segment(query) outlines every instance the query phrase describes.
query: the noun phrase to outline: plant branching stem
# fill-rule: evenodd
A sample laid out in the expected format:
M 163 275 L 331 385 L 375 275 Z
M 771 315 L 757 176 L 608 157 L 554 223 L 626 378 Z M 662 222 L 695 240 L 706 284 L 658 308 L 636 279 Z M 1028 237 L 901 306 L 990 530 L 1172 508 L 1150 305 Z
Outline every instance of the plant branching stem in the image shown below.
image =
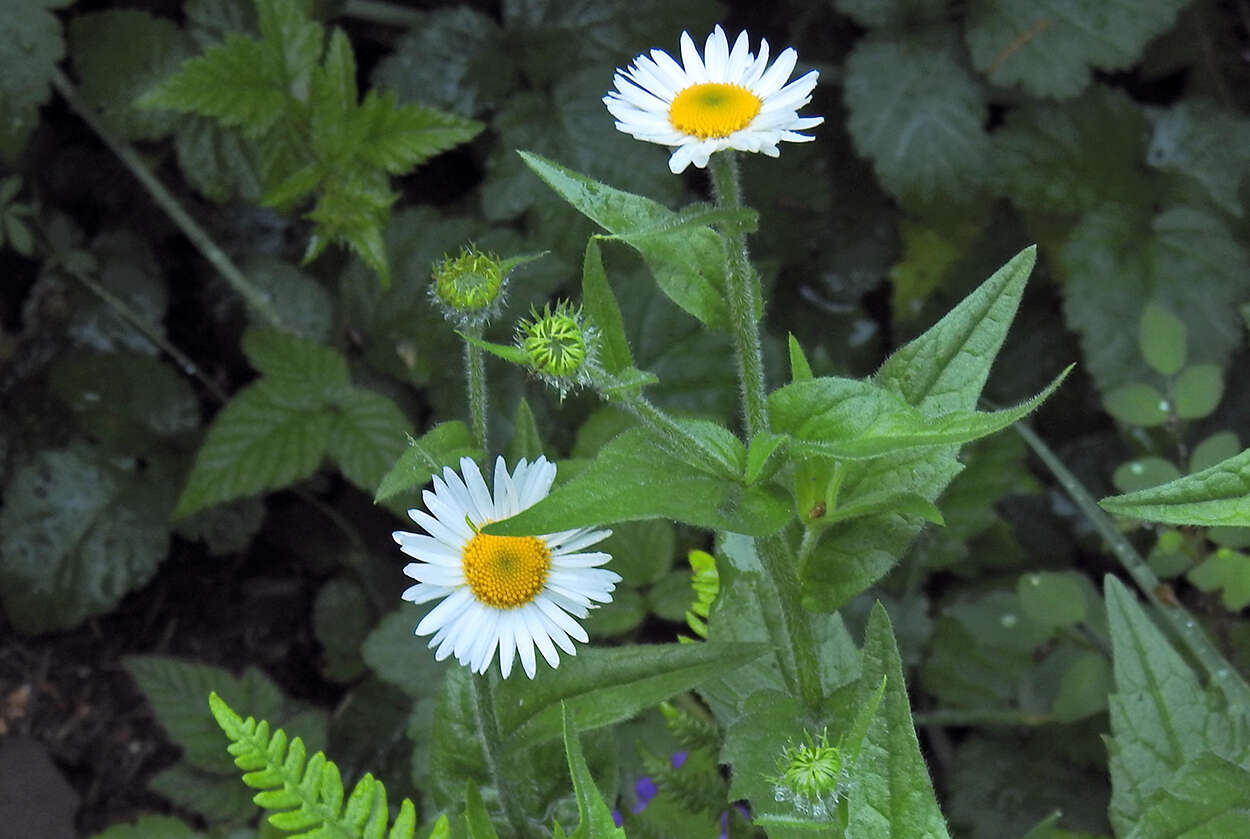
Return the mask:
M 769 629 L 774 644 L 780 648 L 779 653 L 783 660 L 783 676 L 787 668 L 792 670 L 787 679 L 790 687 L 813 710 L 819 709 L 824 699 L 820 676 L 821 668 L 810 613 L 802 605 L 798 561 L 783 533 L 756 539 L 757 553 L 766 572 L 772 580 L 780 602 L 783 627 Z
M 1163 619 L 1224 694 L 1230 705 L 1250 711 L 1250 687 L 1208 638 L 1188 611 L 1180 603 L 1162 601 L 1159 596 L 1160 582 L 1151 569 L 1076 477 L 1029 426 L 1017 422 L 1013 427 L 1022 436 L 1033 451 L 1059 481 L 1061 486 L 1106 542 L 1114 555 Z
M 268 294 L 253 284 L 212 238 L 187 212 L 168 189 L 155 176 L 131 146 L 117 138 L 102 121 L 89 104 L 83 100 L 72 83 L 59 68 L 53 68 L 52 83 L 70 106 L 92 129 L 100 139 L 124 164 L 157 204 L 235 291 L 240 294 L 248 305 L 275 328 L 282 328 L 283 324 Z
M 518 837 L 530 837 L 529 825 L 521 805 L 515 795 L 513 786 L 502 772 L 501 761 L 504 746 L 498 722 L 489 672 L 484 674 L 474 674 L 470 675 L 475 720 L 483 745 L 488 771 L 496 788 L 505 817 Z

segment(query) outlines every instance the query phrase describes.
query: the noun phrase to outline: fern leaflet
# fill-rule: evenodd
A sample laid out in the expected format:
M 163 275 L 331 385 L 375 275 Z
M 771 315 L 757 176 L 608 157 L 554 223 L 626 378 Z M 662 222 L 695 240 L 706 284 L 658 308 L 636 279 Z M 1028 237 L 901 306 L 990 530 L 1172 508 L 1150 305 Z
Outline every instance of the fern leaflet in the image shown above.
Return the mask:
M 240 718 L 215 692 L 210 694 L 209 703 L 215 719 L 231 741 L 228 749 L 239 768 L 245 770 L 243 781 L 247 786 L 260 791 L 253 797 L 256 804 L 274 812 L 268 819 L 273 826 L 291 832 L 291 839 L 412 839 L 416 825 L 415 808 L 409 799 L 403 799 L 398 814 L 388 832 L 389 813 L 384 785 L 367 773 L 359 780 L 344 805 L 344 790 L 338 767 L 320 751 L 308 758 L 302 741 L 299 737 L 289 740 L 281 728 L 271 732 L 268 722 Z

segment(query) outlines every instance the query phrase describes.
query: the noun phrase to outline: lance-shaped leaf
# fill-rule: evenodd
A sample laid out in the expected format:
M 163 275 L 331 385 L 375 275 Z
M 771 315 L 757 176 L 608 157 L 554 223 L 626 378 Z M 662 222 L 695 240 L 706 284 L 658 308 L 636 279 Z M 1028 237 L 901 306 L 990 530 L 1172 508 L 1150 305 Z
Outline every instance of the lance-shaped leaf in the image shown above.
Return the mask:
M 1250 835 L 1250 770 L 1210 753 L 1202 753 L 1182 766 L 1164 788 L 1153 796 L 1149 807 L 1126 839 L 1223 839 L 1229 837 Z
M 439 424 L 417 439 L 410 439 L 408 447 L 381 481 L 375 496 L 375 502 L 380 502 L 404 491 L 418 489 L 430 481 L 433 476 L 449 465 L 456 469 L 462 457 L 478 458 L 481 453 L 475 446 L 469 431 L 463 422 L 457 420 Z
M 561 702 L 564 745 L 578 809 L 579 825 L 573 833 L 568 835 L 568 839 L 625 839 L 625 831 L 615 826 L 611 811 L 600 794 L 590 773 L 580 741 L 575 719 L 566 703 Z
M 1250 448 L 1239 454 L 1201 471 L 1158 486 L 1100 500 L 1100 506 L 1112 513 L 1169 524 L 1209 526 L 1250 526 Z

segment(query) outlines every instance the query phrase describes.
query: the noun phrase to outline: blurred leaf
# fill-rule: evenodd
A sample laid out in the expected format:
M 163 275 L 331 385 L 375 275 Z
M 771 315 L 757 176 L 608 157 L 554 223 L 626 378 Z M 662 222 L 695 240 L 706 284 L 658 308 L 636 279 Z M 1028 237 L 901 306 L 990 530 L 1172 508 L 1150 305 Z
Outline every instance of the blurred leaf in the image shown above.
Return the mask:
M 86 445 L 69 449 L 40 451 L 31 462 L 13 474 L 5 491 L 0 517 L 0 592 L 9 621 L 21 632 L 33 633 L 72 628 L 86 618 L 113 610 L 126 594 L 147 584 L 166 555 L 169 543 L 167 524 L 172 486 L 158 464 L 145 468 L 129 458 L 108 458 Z
M 328 679 L 341 683 L 354 681 L 365 668 L 360 655 L 361 646 L 372 626 L 373 611 L 363 587 L 351 576 L 341 574 L 325 582 L 318 591 L 313 605 L 312 630 L 322 648 L 321 670 Z
M 1109 694 L 1111 687 L 1111 672 L 1106 656 L 1098 651 L 1083 651 L 1066 668 L 1061 678 L 1058 691 L 1052 703 L 1052 711 L 1058 721 L 1073 722 L 1103 711 L 1107 708 Z
M 1078 95 L 1090 81 L 1092 69 L 1119 70 L 1134 64 L 1149 41 L 1170 27 L 1186 0 L 1148 0 L 1128 6 L 1089 6 L 1058 0 L 1000 0 L 974 7 L 965 33 L 973 64 L 997 86 L 1019 85 L 1034 96 L 1063 99 Z
M 1156 113 L 1152 119 L 1152 133 L 1146 159 L 1151 166 L 1191 177 L 1197 180 L 1222 210 L 1239 217 L 1245 213 L 1238 195 L 1239 186 L 1250 169 L 1250 119 L 1202 100 L 1182 100 L 1170 108 Z
M 592 641 L 620 636 L 636 630 L 644 621 L 649 613 L 647 600 L 634 588 L 621 584 L 614 591 L 612 601 L 590 612 L 583 622 L 585 628 Z
M 1155 456 L 1147 456 L 1132 460 L 1120 465 L 1112 475 L 1112 482 L 1122 493 L 1134 492 L 1163 484 L 1181 477 L 1181 471 L 1171 462 Z
M 161 268 L 148 242 L 131 231 L 110 231 L 99 235 L 92 241 L 90 250 L 99 267 L 95 278 L 99 285 L 122 301 L 143 321 L 156 327 L 158 334 L 164 335 L 162 324 L 170 301 Z M 132 350 L 155 356 L 161 352 L 151 340 L 120 315 L 113 306 L 93 297 L 91 303 L 76 309 L 67 328 L 75 343 L 88 348 L 104 351 Z
M 1250 604 L 1250 555 L 1226 548 L 1220 548 L 1212 553 L 1198 565 L 1189 570 L 1186 576 L 1188 580 L 1201 590 L 1207 592 L 1222 590 L 1221 602 L 1225 608 L 1231 611 L 1238 611 Z
M 160 770 L 148 781 L 148 789 L 166 799 L 175 806 L 199 815 L 211 823 L 241 824 L 256 818 L 257 808 L 252 799 L 253 793 L 241 783 L 235 772 L 210 772 L 197 768 L 184 760 Z
M 319 282 L 286 261 L 271 257 L 258 256 L 250 258 L 243 266 L 244 272 L 271 300 L 285 327 L 297 335 L 313 342 L 324 343 L 330 341 L 334 320 L 333 302 L 329 294 Z M 253 309 L 248 309 L 250 326 L 258 329 L 265 325 Z
M 0 41 L 0 101 L 6 105 L 9 119 L 33 119 L 37 108 L 48 101 L 50 94 L 50 79 L 57 64 L 63 58 L 65 49 L 60 22 L 50 11 L 68 6 L 73 0 L 16 0 L 0 5 L 0 30 L 7 34 Z
M 596 548 L 612 555 L 612 569 L 621 575 L 624 583 L 634 586 L 643 586 L 655 584 L 665 577 L 672 567 L 676 554 L 676 531 L 673 523 L 664 519 L 650 519 L 645 521 L 625 522 L 613 525 L 611 536 Z
M 463 816 L 469 839 L 499 839 L 498 834 L 495 830 L 478 787 L 473 781 L 469 780 L 466 787 Z
M 360 648 L 361 655 L 371 670 L 384 681 L 399 688 L 411 698 L 424 698 L 433 695 L 438 689 L 441 675 L 452 667 L 444 662 L 435 662 L 433 650 L 426 649 L 427 641 L 414 635 L 414 630 L 421 617 L 420 612 L 406 604 L 385 615 L 369 633 Z
M 1021 575 L 1017 585 L 1017 593 L 1022 611 L 1040 626 L 1058 628 L 1079 624 L 1086 619 L 1086 607 L 1084 590 L 1077 580 L 1075 572 L 1038 572 Z
M 1189 472 L 1194 473 L 1204 470 L 1236 455 L 1243 449 L 1236 434 L 1230 431 L 1221 431 L 1213 434 L 1198 443 L 1191 451 L 1189 462 Z
M 1188 330 L 1185 324 L 1163 307 L 1151 302 L 1144 309 L 1138 326 L 1138 341 L 1143 357 L 1156 372 L 1166 376 L 1176 375 L 1186 363 Z
M 1214 364 L 1200 364 L 1186 367 L 1172 384 L 1177 416 L 1183 419 L 1199 419 L 1207 416 L 1215 410 L 1224 395 L 1224 375 L 1221 367 Z
M 1125 423 L 1147 427 L 1157 426 L 1169 421 L 1169 402 L 1159 390 L 1151 385 L 1140 383 L 1133 383 L 1119 386 L 1107 392 L 1103 399 L 1103 406 L 1108 413 Z
M 853 18 L 863 26 L 874 28 L 904 28 L 908 26 L 915 26 L 918 21 L 932 22 L 942 18 L 946 8 L 942 0 L 835 0 L 834 4 L 839 11 Z
M 979 186 L 989 148 L 984 128 L 986 104 L 982 90 L 957 61 L 955 47 L 941 31 L 935 36 L 907 33 L 885 38 L 871 35 L 858 41 L 847 59 L 843 90 L 849 115 L 847 126 L 859 154 L 872 160 L 877 176 L 887 191 L 907 204 L 925 205 L 954 198 L 962 201 Z
M 243 551 L 260 529 L 265 518 L 266 508 L 260 499 L 253 497 L 210 507 L 178 520 L 174 525 L 175 532 L 187 539 L 204 541 L 210 555 L 219 557 Z
M 464 783 L 470 780 L 480 787 L 488 783 L 490 776 L 482 749 L 470 680 L 475 677 L 466 667 L 450 666 L 442 680 L 432 730 L 433 734 L 430 750 L 430 768 L 431 794 L 436 806 L 443 809 L 463 804 Z
M 210 200 L 221 203 L 236 197 L 250 203 L 259 203 L 264 190 L 261 158 L 258 150 L 253 142 L 205 117 L 190 115 L 184 118 L 175 136 L 175 151 L 180 171 L 189 184 Z
M 388 499 L 402 492 L 421 488 L 446 467 L 458 468 L 460 460 L 466 457 L 475 459 L 480 455 L 466 426 L 459 419 L 438 424 L 419 438 L 409 440 L 409 445 L 380 482 L 374 499 L 375 503 Z
M 201 834 L 179 819 L 167 816 L 145 815 L 130 823 L 115 824 L 103 831 L 92 835 L 89 839 L 200 839 Z
M 1160 792 L 1156 793 L 1142 817 L 1129 833 L 1127 839 L 1220 839 L 1250 832 L 1250 771 L 1209 752 L 1203 752 L 1185 763 Z
M 1124 495 L 1102 499 L 1099 503 L 1108 511 L 1116 514 L 1171 524 L 1250 526 L 1250 449 L 1234 457 L 1194 474 L 1179 478 L 1164 485 Z
M 138 109 L 134 101 L 162 79 L 176 71 L 181 63 L 195 52 L 192 40 L 171 20 L 154 17 L 143 11 L 123 9 L 80 14 L 71 20 L 67 33 L 70 55 L 83 97 L 100 111 L 107 124 L 123 138 L 130 140 L 157 140 L 171 132 L 179 119 L 174 112 Z
M 544 454 L 544 446 L 533 413 L 527 400 L 523 397 L 518 403 L 513 426 L 513 434 L 506 451 L 507 462 L 515 463 L 524 458 L 532 462 Z

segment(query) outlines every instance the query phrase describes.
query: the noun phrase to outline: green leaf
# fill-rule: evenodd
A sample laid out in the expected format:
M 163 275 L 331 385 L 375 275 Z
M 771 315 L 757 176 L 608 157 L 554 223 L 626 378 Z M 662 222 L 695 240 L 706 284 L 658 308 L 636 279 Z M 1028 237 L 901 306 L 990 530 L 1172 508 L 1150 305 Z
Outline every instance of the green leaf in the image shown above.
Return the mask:
M 472 139 L 484 128 L 483 124 L 426 107 L 415 105 L 398 106 L 394 93 L 370 91 L 352 118 L 362 124 L 356 150 L 362 160 L 371 166 L 393 174 L 405 174 L 432 157 Z
M 350 384 L 346 358 L 338 351 L 308 339 L 272 329 L 249 329 L 242 337 L 242 348 L 249 361 L 265 378 L 271 384 L 286 394 L 306 394 L 310 401 L 319 399 L 323 391 Z
M 1197 473 L 1186 476 L 1160 486 L 1124 495 L 1101 499 L 1100 506 L 1112 513 L 1170 524 L 1213 526 L 1250 526 L 1250 448 L 1231 458 Z
M 1113 793 L 1109 817 L 1119 833 L 1127 833 L 1148 809 L 1156 792 L 1165 786 L 1183 765 L 1206 750 L 1241 763 L 1250 758 L 1250 744 L 1247 740 L 1245 711 L 1237 716 L 1214 708 L 1200 687 L 1194 673 L 1169 644 L 1132 595 L 1116 578 L 1106 577 L 1106 599 L 1111 636 L 1116 690 L 1110 699 L 1112 737 L 1109 746 Z
M 710 228 L 702 226 L 677 230 L 672 229 L 679 221 L 679 216 L 651 199 L 612 188 L 529 152 L 520 151 L 521 159 L 544 181 L 562 197 L 590 219 L 638 251 L 647 263 L 662 291 L 680 307 L 710 327 L 728 328 L 728 312 L 724 297 L 724 255 L 720 237 Z
M 843 86 L 845 103 L 849 112 L 847 126 L 858 154 L 871 160 L 878 178 L 887 191 L 909 205 L 925 205 L 975 192 L 981 180 L 989 146 L 984 128 L 987 106 L 983 92 L 958 61 L 956 46 L 940 30 L 935 38 L 925 34 L 893 34 L 889 39 L 871 35 L 858 41 L 847 59 Z
M 499 839 L 498 834 L 495 830 L 478 787 L 472 780 L 468 780 L 466 784 L 464 820 L 469 839 Z
M 587 243 L 583 266 L 582 292 L 584 309 L 589 318 L 600 329 L 600 362 L 608 373 L 617 374 L 632 368 L 633 364 L 621 314 L 604 269 L 597 238 L 591 237 Z
M 326 454 L 336 417 L 329 409 L 310 408 L 305 400 L 308 394 L 262 380 L 239 391 L 215 418 L 198 453 L 173 515 L 179 518 L 216 503 L 288 486 L 313 474 Z
M 1074 572 L 1039 572 L 1022 575 L 1016 585 L 1022 611 L 1040 625 L 1050 627 L 1065 627 L 1080 623 L 1086 619 L 1085 591 L 1078 581 Z
M 569 839 L 625 839 L 626 835 L 622 829 L 616 827 L 610 809 L 601 797 L 588 768 L 578 735 L 575 719 L 566 702 L 561 702 L 562 726 L 565 751 L 578 808 L 579 822 L 577 829 L 569 835 Z
M 371 492 L 379 485 L 398 458 L 405 454 L 405 441 L 411 439 L 412 426 L 396 404 L 384 396 L 359 387 L 334 390 L 334 420 L 329 433 L 327 453 L 348 480 L 365 492 Z
M 147 584 L 168 552 L 167 520 L 171 482 L 157 462 L 143 470 L 130 458 L 111 458 L 82 445 L 71 449 L 42 451 L 12 476 L 4 492 L 4 504 L 0 512 L 0 592 L 9 621 L 21 632 L 32 633 L 71 628 L 88 617 L 112 611 L 126 594 Z
M 1061 99 L 1076 96 L 1090 81 L 1093 69 L 1124 70 L 1136 62 L 1146 44 L 1171 26 L 1186 0 L 1147 0 L 1127 6 L 1071 4 L 1062 0 L 1001 0 L 974 7 L 965 34 L 974 66 L 998 86 L 1019 85 L 1034 96 Z
M 328 580 L 318 589 L 312 611 L 312 630 L 321 648 L 320 670 L 329 680 L 341 683 L 354 683 L 365 669 L 360 654 L 361 647 L 370 631 L 375 615 L 364 587 L 350 575 L 341 574 Z
M 50 10 L 69 6 L 72 0 L 17 0 L 0 5 L 0 30 L 6 34 L 0 41 L 0 101 L 7 105 L 8 118 L 33 119 L 37 108 L 48 101 L 50 93 L 49 81 L 57 64 L 64 56 L 65 49 L 60 23 Z
M 371 670 L 382 680 L 395 686 L 414 699 L 427 698 L 437 692 L 442 674 L 451 666 L 444 662 L 435 662 L 433 653 L 426 651 L 424 642 L 413 635 L 420 615 L 406 604 L 384 616 L 368 635 L 360 649 L 362 657 Z
M 1207 416 L 1215 410 L 1224 394 L 1223 369 L 1217 364 L 1199 364 L 1187 367 L 1182 371 L 1173 384 L 1173 393 L 1177 416 L 1183 419 L 1199 419 Z
M 1116 488 L 1125 493 L 1132 492 L 1160 485 L 1179 478 L 1182 474 L 1176 465 L 1165 459 L 1153 456 L 1146 456 L 1121 464 L 1112 475 L 1112 482 Z
M 1222 589 L 1221 602 L 1229 611 L 1239 611 L 1250 603 L 1250 556 L 1228 548 L 1219 548 L 1187 573 L 1186 578 L 1202 591 L 1211 592 Z
M 318 281 L 289 262 L 270 256 L 253 256 L 242 265 L 245 273 L 262 292 L 268 296 L 286 329 L 302 338 L 323 346 L 329 342 L 333 331 L 335 313 L 331 296 Z M 248 309 L 249 325 L 255 328 L 264 328 L 264 318 L 253 310 Z M 332 362 L 327 363 L 332 370 L 337 366 Z M 342 380 L 335 370 L 336 380 Z
M 439 424 L 418 439 L 409 439 L 409 446 L 400 456 L 388 473 L 382 478 L 374 498 L 375 503 L 386 500 L 402 492 L 421 488 L 446 467 L 457 468 L 462 458 L 476 459 L 481 456 L 474 443 L 470 432 L 463 422 L 457 420 Z
M 238 824 L 254 820 L 258 809 L 252 800 L 252 793 L 240 783 L 237 774 L 231 770 L 210 772 L 197 768 L 184 760 L 160 770 L 149 780 L 147 788 L 177 807 L 199 815 L 210 823 Z M 220 731 L 213 731 L 220 751 Z
M 1147 809 L 1140 820 L 1128 834 L 1127 839 L 1221 839 L 1250 833 L 1250 771 L 1209 752 L 1204 752 L 1186 762 L 1160 791 L 1153 796 Z
M 932 22 L 942 18 L 946 8 L 941 0 L 835 0 L 834 4 L 839 11 L 853 18 L 863 26 L 873 28 L 903 28 L 916 25 L 919 21 Z
M 588 467 L 534 506 L 505 521 L 488 526 L 487 532 L 502 535 L 527 535 L 636 519 L 669 518 L 701 527 L 757 534 L 773 533 L 791 517 L 790 502 L 769 486 L 744 487 L 741 483 L 698 470 L 660 447 L 653 433 L 637 427 L 624 432 L 603 447 Z M 724 429 L 715 439 L 727 448 L 738 442 Z
M 747 663 L 768 652 L 765 644 L 708 642 L 697 644 L 676 644 L 580 649 L 578 655 L 561 660 L 560 667 L 536 681 L 505 680 L 495 692 L 502 734 L 511 741 L 511 749 L 560 737 L 562 728 L 561 701 L 566 702 L 584 732 L 628 719 L 642 710 Z
M 133 822 L 124 824 L 114 824 L 104 831 L 92 835 L 89 839 L 200 839 L 201 834 L 179 819 L 167 816 L 143 815 Z
M 185 118 L 175 136 L 175 150 L 179 168 L 189 184 L 210 200 L 223 203 L 237 196 L 248 203 L 259 203 L 264 187 L 262 180 L 262 164 L 256 144 L 230 129 L 223 128 L 208 118 L 192 115 Z
M 1109 206 L 1087 213 L 1073 230 L 1057 261 L 1066 277 L 1064 311 L 1068 325 L 1080 334 L 1085 364 L 1101 391 L 1148 378 L 1153 374 L 1141 356 L 1134 331 L 1123 329 L 1125 323 L 1137 323 L 1148 301 L 1161 305 L 1181 320 L 1188 328 L 1188 362 L 1226 364 L 1231 353 L 1243 346 L 1242 325 L 1236 306 L 1250 295 L 1250 259 L 1220 219 L 1189 207 L 1172 207 L 1149 219 L 1132 206 Z M 1116 282 L 1104 282 L 1107 276 L 1116 276 Z
M 518 403 L 513 425 L 513 432 L 505 454 L 508 462 L 515 463 L 524 458 L 532 462 L 544 454 L 544 445 L 532 411 L 527 400 L 523 396 Z
M 1151 302 L 1144 308 L 1138 327 L 1138 343 L 1144 359 L 1157 372 L 1166 376 L 1176 375 L 1186 364 L 1188 330 L 1185 323 L 1158 304 Z
M 788 345 L 791 376 L 791 382 L 805 381 L 813 378 L 813 373 L 804 352 L 796 337 L 791 332 L 788 336 Z
M 1111 674 L 1106 656 L 1101 652 L 1088 650 L 1078 654 L 1066 668 L 1060 680 L 1057 692 L 1051 706 L 1051 711 L 1057 720 L 1063 722 L 1074 722 L 1104 711 L 1107 707 L 1111 681 Z
M 879 603 L 874 606 L 865 635 L 862 670 L 858 691 L 860 708 L 885 684 L 885 693 L 880 710 L 869 727 L 855 775 L 856 787 L 848 802 L 850 819 L 848 832 L 858 836 L 893 837 L 913 839 L 948 837 L 945 821 L 938 806 L 915 732 L 898 650 L 888 616 Z
M 142 11 L 125 9 L 81 14 L 71 20 L 68 30 L 69 51 L 83 97 L 98 109 L 108 125 L 128 140 L 153 140 L 162 138 L 173 130 L 178 116 L 173 113 L 135 108 L 135 100 L 162 79 L 171 74 L 194 52 L 192 40 L 172 21 L 154 17 Z
M 1152 117 L 1153 129 L 1146 155 L 1147 164 L 1164 171 L 1175 172 L 1196 179 L 1221 209 L 1237 217 L 1244 216 L 1244 207 L 1238 196 L 1238 189 L 1250 169 L 1250 119 L 1202 100 L 1185 99 L 1170 108 L 1158 112 Z
M 1243 449 L 1236 434 L 1230 431 L 1221 431 L 1213 434 L 1198 443 L 1191 451 L 1189 462 L 1189 472 L 1194 473 L 1204 470 L 1236 455 Z
M 1169 402 L 1159 390 L 1152 385 L 1141 383 L 1133 383 L 1119 386 L 1107 392 L 1103 399 L 1103 405 L 1106 411 L 1114 417 L 1128 424 L 1149 427 L 1161 425 L 1168 421 L 1170 414 Z

